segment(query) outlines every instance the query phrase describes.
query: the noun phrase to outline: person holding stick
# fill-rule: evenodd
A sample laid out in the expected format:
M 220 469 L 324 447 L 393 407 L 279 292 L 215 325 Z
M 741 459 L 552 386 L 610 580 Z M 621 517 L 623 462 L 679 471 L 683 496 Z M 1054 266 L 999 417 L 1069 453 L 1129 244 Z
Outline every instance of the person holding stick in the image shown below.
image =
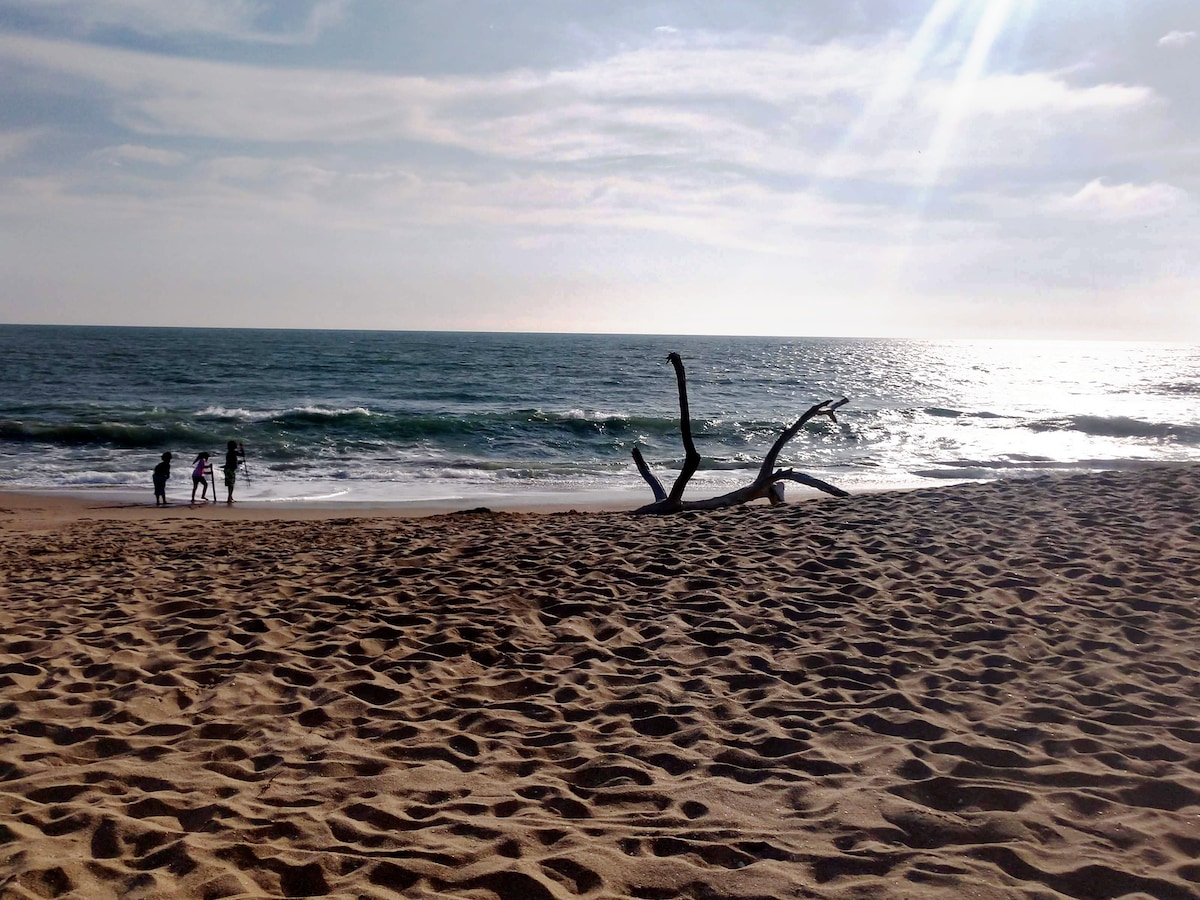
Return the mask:
M 193 461 L 191 504 L 196 505 L 196 491 L 198 487 L 202 489 L 201 503 L 207 501 L 208 482 L 205 476 L 213 476 L 213 468 L 209 460 L 211 455 L 207 452 L 200 452 Z M 214 503 L 216 500 L 216 487 L 214 483 Z
M 225 484 L 227 489 L 227 505 L 232 505 L 234 501 L 233 497 L 236 481 L 237 468 L 240 461 L 244 461 L 244 449 L 238 442 L 231 440 L 227 444 L 227 451 L 223 467 Z

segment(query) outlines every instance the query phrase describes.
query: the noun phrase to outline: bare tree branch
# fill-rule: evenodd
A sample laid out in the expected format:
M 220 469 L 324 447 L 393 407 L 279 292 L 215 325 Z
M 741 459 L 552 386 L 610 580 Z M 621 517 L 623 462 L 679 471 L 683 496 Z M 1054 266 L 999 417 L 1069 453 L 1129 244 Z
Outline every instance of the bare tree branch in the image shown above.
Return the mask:
M 680 410 L 680 428 L 685 451 L 685 459 L 682 469 L 673 486 L 669 498 L 674 503 L 679 503 L 690 479 L 698 469 L 701 461 L 700 455 L 696 449 L 692 435 L 685 372 L 680 355 L 672 351 L 668 358 L 675 370 L 676 375 Z
M 751 484 L 717 497 L 694 501 L 683 501 L 682 496 L 688 483 L 699 467 L 701 460 L 692 436 L 684 366 L 679 354 L 672 352 L 668 357 L 676 372 L 680 411 L 680 428 L 686 454 L 683 467 L 668 496 L 658 479 L 652 474 L 639 449 L 635 447 L 632 454 L 639 472 L 651 487 L 656 501 L 634 510 L 640 514 L 660 514 L 691 510 L 708 510 L 728 507 L 767 497 L 773 504 L 782 501 L 772 489 L 777 482 L 791 481 L 809 486 L 839 497 L 850 496 L 844 490 L 814 477 L 791 469 L 776 470 L 776 461 L 783 448 L 809 421 L 818 416 L 826 416 L 836 424 L 836 410 L 850 401 L 846 398 L 822 401 L 814 405 L 780 435 L 767 453 L 756 477 Z
M 639 472 L 649 485 L 657 502 L 667 500 L 667 494 L 658 478 L 651 472 L 639 448 L 635 446 L 632 451 L 632 455 Z

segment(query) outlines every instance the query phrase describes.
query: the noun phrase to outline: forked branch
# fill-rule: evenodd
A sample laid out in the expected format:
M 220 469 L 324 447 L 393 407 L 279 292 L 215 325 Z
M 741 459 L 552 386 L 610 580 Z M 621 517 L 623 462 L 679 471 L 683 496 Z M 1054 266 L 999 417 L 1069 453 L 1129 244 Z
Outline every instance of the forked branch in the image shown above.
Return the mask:
M 765 497 L 773 504 L 781 502 L 781 492 L 773 489 L 781 481 L 794 481 L 840 497 L 849 496 L 844 490 L 814 477 L 791 469 L 775 469 L 776 461 L 783 448 L 809 421 L 818 416 L 826 416 L 836 424 L 836 410 L 850 401 L 846 398 L 822 401 L 811 407 L 793 424 L 782 432 L 765 456 L 756 478 L 751 484 L 720 496 L 696 501 L 684 501 L 682 497 L 688 483 L 700 466 L 701 458 L 695 447 L 691 428 L 685 371 L 679 354 L 673 352 L 667 357 L 675 369 L 680 409 L 680 429 L 685 451 L 684 463 L 669 495 L 647 465 L 639 449 L 635 447 L 632 454 L 639 472 L 652 490 L 655 501 L 636 510 L 640 514 L 660 514 L 691 510 L 708 510 L 729 507 Z

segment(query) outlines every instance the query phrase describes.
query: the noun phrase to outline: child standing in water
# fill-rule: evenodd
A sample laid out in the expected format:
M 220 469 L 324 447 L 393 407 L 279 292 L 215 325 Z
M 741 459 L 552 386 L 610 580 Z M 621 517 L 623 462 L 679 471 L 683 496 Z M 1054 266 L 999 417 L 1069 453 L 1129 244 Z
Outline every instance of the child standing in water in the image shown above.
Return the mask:
M 244 460 L 244 450 L 238 442 L 231 440 L 227 444 L 227 451 L 223 467 L 225 484 L 227 488 L 227 505 L 232 505 L 234 501 L 233 496 L 236 480 L 236 473 L 239 461 Z
M 213 468 L 209 460 L 210 454 L 206 452 L 200 452 L 193 461 L 191 502 L 194 506 L 196 499 L 196 491 L 198 487 L 202 490 L 201 502 L 207 502 L 207 496 L 208 482 L 205 476 L 213 474 Z M 214 503 L 216 499 L 216 490 L 214 485 Z
M 152 477 L 156 506 L 167 506 L 165 493 L 166 483 L 170 476 L 170 462 L 173 455 L 169 452 L 164 452 L 161 457 L 162 461 L 155 466 Z

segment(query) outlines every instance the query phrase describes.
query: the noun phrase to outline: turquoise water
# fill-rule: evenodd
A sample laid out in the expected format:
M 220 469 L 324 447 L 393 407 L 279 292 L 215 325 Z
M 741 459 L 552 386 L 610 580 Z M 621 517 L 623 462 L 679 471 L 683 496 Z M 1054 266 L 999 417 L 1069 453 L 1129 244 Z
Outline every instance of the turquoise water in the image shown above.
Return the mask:
M 704 464 L 688 496 L 701 496 L 747 482 L 778 432 L 818 399 L 850 397 L 838 423 L 814 422 L 789 445 L 781 461 L 851 490 L 1024 476 L 1041 472 L 1127 468 L 1166 460 L 1200 460 L 1200 346 L 1167 344 L 907 341 L 888 340 L 0 326 L 0 487 L 77 488 L 150 493 L 150 472 L 163 450 L 176 454 L 169 496 L 188 494 L 187 463 L 202 449 L 218 455 L 229 438 L 245 442 L 249 477 L 238 496 L 263 502 L 452 500 L 542 494 L 631 491 L 638 502 L 649 497 L 629 457 L 638 445 L 665 480 L 682 461 L 674 374 L 665 357 L 679 351 L 687 367 L 692 417 Z

